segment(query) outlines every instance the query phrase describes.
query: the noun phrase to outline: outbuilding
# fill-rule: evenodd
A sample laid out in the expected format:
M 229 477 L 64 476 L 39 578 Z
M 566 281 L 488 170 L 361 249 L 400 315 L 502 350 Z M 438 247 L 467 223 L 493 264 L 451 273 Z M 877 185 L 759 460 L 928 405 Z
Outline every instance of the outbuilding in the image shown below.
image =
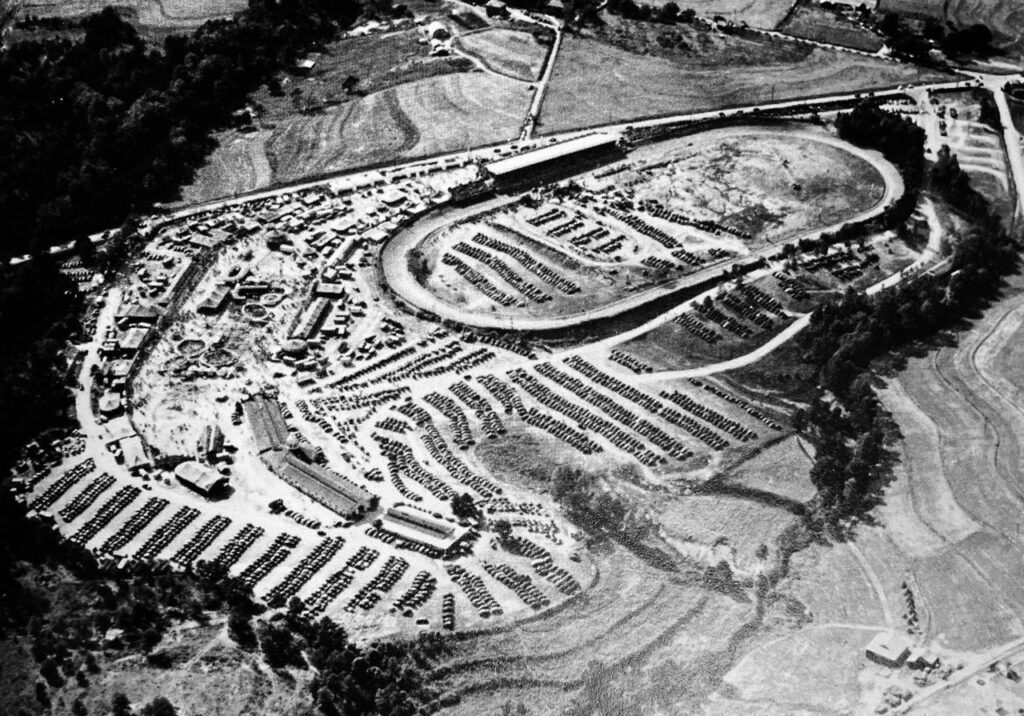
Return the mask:
M 427 26 L 426 33 L 428 38 L 432 40 L 439 40 L 444 41 L 451 38 L 451 32 L 444 24 L 438 21 L 434 21 Z
M 229 483 L 228 478 L 209 467 L 195 461 L 185 461 L 175 467 L 175 477 L 185 486 L 206 497 L 211 497 L 224 491 Z

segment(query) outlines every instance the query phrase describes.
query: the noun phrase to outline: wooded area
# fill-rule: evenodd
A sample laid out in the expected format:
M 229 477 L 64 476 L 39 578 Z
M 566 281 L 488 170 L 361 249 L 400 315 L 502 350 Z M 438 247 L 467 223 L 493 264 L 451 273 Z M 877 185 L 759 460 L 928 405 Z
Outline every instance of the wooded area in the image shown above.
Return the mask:
M 922 277 L 871 297 L 852 291 L 817 308 L 801 340 L 805 360 L 816 368 L 821 396 L 795 420 L 799 427 L 808 427 L 818 449 L 811 477 L 819 494 L 819 514 L 829 522 L 868 509 L 883 476 L 884 419 L 872 386 L 871 362 L 917 341 L 928 339 L 939 331 L 950 329 L 998 296 L 1003 277 L 1016 271 L 1018 245 L 981 195 L 971 188 L 969 178 L 947 149 L 941 151 L 928 177 L 927 188 L 970 219 L 974 229 L 955 244 L 948 271 Z M 923 138 L 914 123 L 869 105 L 860 105 L 848 114 L 841 115 L 836 122 L 841 136 L 857 144 L 879 149 L 900 168 L 909 193 L 916 197 L 923 180 Z M 893 218 L 909 218 L 909 211 L 891 211 L 885 225 L 894 227 Z
M 54 39 L 14 43 L 0 54 L 0 211 L 4 215 L 6 240 L 0 245 L 0 260 L 27 251 L 36 251 L 119 223 L 133 212 L 147 212 L 154 202 L 172 200 L 213 147 L 212 132 L 230 124 L 233 112 L 244 106 L 247 94 L 265 83 L 276 88 L 275 73 L 291 67 L 302 52 L 333 37 L 363 12 L 357 1 L 298 0 L 278 3 L 256 0 L 234 19 L 207 22 L 191 36 L 170 35 L 158 50 L 147 45 L 132 26 L 110 7 L 82 21 L 82 40 Z

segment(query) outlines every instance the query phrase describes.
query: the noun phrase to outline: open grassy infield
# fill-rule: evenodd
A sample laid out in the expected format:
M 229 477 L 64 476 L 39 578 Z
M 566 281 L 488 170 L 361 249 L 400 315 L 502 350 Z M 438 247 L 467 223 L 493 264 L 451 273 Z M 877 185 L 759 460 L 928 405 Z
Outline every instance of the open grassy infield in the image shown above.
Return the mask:
M 17 3 L 21 8 L 21 15 L 28 16 L 75 18 L 100 11 L 108 5 L 114 5 L 120 10 L 125 11 L 142 26 L 184 29 L 197 27 L 208 20 L 230 16 L 246 7 L 246 0 L 123 0 L 113 3 L 102 0 L 26 0 Z

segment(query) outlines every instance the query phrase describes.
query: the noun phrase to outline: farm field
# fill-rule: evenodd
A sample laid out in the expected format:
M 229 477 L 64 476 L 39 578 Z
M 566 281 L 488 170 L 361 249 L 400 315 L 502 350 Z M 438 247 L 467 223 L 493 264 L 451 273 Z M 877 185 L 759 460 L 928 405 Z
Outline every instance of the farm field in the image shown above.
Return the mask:
M 529 32 L 502 28 L 494 28 L 482 31 L 464 34 L 455 40 L 456 47 L 479 60 L 488 68 L 495 72 L 524 81 L 533 81 L 539 78 L 549 46 L 542 43 Z
M 880 36 L 859 26 L 840 12 L 823 8 L 814 0 L 801 0 L 793 11 L 776 29 L 789 35 L 821 42 L 838 45 L 873 53 L 881 49 L 884 43 Z
M 324 173 L 455 151 L 513 138 L 518 132 L 531 96 L 524 83 L 490 74 L 475 72 L 441 75 L 401 85 L 363 97 L 357 97 L 314 114 L 298 114 L 278 121 L 274 128 L 257 133 L 225 136 L 220 147 L 212 154 L 192 185 L 182 190 L 185 199 L 200 201 Z
M 492 75 L 476 72 L 441 76 L 409 83 L 362 98 L 315 116 L 297 116 L 278 124 L 267 144 L 268 159 L 273 168 L 275 181 L 285 181 L 321 173 L 458 150 L 513 138 L 519 129 L 529 101 L 529 93 L 524 84 Z
M 1020 502 L 1020 406 L 1016 399 L 1024 382 L 1018 354 L 1024 323 L 1024 299 L 1019 278 L 1015 278 L 1009 296 L 988 312 L 954 344 L 908 362 L 881 393 L 903 437 L 895 475 L 873 524 L 860 526 L 848 543 L 809 547 L 793 557 L 791 575 L 783 588 L 805 605 L 815 620 L 791 639 L 761 647 L 761 663 L 774 665 L 777 648 L 780 658 L 818 624 L 845 625 L 852 639 L 862 629 L 904 628 L 901 584 L 906 582 L 913 594 L 925 639 L 956 652 L 982 652 L 1024 635 L 1024 605 L 1014 585 L 1020 576 L 1024 554 L 1016 529 Z M 782 690 L 788 677 L 760 697 L 773 702 L 788 699 Z M 750 683 L 751 674 L 736 670 L 736 683 Z M 921 713 L 936 713 L 923 706 Z
M 745 41 L 730 50 L 736 54 L 732 61 L 717 59 L 710 64 L 697 53 L 681 52 L 677 59 L 659 56 L 642 56 L 601 41 L 590 34 L 566 37 L 558 56 L 537 127 L 542 134 L 677 113 L 697 112 L 799 97 L 861 91 L 877 87 L 943 78 L 940 74 L 895 63 L 820 49 L 802 50 L 759 62 L 746 52 L 746 45 L 754 45 L 755 55 L 766 42 Z

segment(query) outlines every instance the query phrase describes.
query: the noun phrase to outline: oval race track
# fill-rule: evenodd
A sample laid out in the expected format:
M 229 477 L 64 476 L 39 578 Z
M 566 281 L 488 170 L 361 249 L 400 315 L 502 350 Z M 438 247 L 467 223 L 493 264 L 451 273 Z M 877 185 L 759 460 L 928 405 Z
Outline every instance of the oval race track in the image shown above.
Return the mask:
M 496 306 L 490 313 L 468 312 L 463 308 L 444 301 L 417 281 L 409 270 L 409 254 L 431 233 L 448 225 L 519 200 L 519 195 L 498 197 L 464 207 L 446 207 L 431 213 L 391 238 L 384 247 L 381 258 L 384 283 L 397 298 L 413 308 L 428 312 L 443 320 L 474 328 L 499 329 L 528 332 L 558 330 L 601 319 L 611 318 L 693 285 L 704 282 L 738 262 L 745 263 L 758 256 L 776 252 L 780 245 L 792 243 L 837 229 L 846 224 L 865 220 L 880 215 L 905 189 L 897 168 L 877 152 L 860 148 L 830 135 L 803 129 L 767 129 L 753 126 L 739 131 L 756 139 L 757 135 L 778 134 L 817 141 L 845 151 L 870 163 L 878 172 L 884 183 L 884 193 L 875 205 L 834 224 L 807 231 L 748 255 L 692 273 L 660 286 L 582 312 L 550 317 L 525 315 Z

